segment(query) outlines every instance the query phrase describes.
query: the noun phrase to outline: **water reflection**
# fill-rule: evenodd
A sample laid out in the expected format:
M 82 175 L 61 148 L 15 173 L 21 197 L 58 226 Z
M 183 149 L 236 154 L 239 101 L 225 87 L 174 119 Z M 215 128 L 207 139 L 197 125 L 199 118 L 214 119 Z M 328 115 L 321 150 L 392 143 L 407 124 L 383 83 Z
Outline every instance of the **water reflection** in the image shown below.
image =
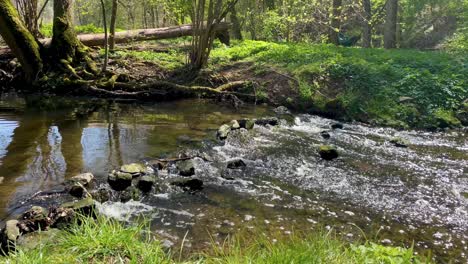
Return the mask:
M 182 145 L 180 138 L 193 142 L 199 141 L 215 133 L 210 133 L 222 122 L 248 115 L 261 115 L 267 110 L 263 108 L 243 109 L 234 113 L 231 109 L 201 101 L 186 101 L 153 105 L 121 104 L 109 102 L 56 99 L 23 99 L 3 97 L 0 103 L 0 177 L 4 177 L 0 187 L 0 217 L 3 218 L 14 213 L 18 203 L 39 191 L 47 190 L 68 178 L 82 172 L 92 172 L 103 180 L 108 171 L 123 164 L 161 155 L 172 152 Z

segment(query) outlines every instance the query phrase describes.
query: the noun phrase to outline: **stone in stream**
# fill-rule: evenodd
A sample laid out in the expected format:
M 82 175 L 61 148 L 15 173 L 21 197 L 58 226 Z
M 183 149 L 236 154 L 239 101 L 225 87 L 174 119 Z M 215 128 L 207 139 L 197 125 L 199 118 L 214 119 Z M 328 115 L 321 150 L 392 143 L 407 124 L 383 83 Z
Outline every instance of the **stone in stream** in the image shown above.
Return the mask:
M 20 248 L 29 250 L 34 249 L 41 245 L 41 244 L 58 242 L 57 239 L 58 235 L 63 231 L 59 229 L 55 228 L 52 228 L 46 231 L 40 231 L 26 234 L 18 238 L 17 242 L 17 246 Z
M 133 177 L 137 177 L 143 175 L 147 173 L 147 168 L 143 164 L 135 163 L 131 163 L 133 164 L 128 164 L 121 166 L 120 171 L 124 173 L 128 173 L 132 175 Z
M 82 198 L 87 192 L 87 191 L 83 185 L 79 183 L 76 183 L 72 185 L 69 190 L 69 194 L 73 196 L 74 197 L 78 198 Z
M 337 122 L 332 124 L 331 123 L 331 128 L 335 130 L 336 129 L 343 129 L 344 127 L 345 126 L 341 123 Z
M 76 201 L 68 202 L 61 205 L 61 207 L 66 208 L 73 209 L 73 211 L 74 211 L 87 216 L 94 216 L 95 212 L 95 201 L 91 198 L 93 197 L 86 197 L 86 198 Z
M 287 107 L 284 106 L 280 106 L 278 107 L 273 110 L 276 114 L 281 115 L 287 115 L 291 114 L 291 113 Z
M 20 217 L 18 226 L 20 229 L 21 233 L 28 233 L 33 232 L 39 230 L 45 230 L 50 224 L 51 220 L 48 216 L 48 210 L 42 207 L 37 206 L 33 206 Z
M 394 138 L 390 140 L 390 143 L 394 145 L 396 147 L 403 148 L 407 148 L 409 144 L 410 143 L 405 140 L 401 138 Z
M 108 182 L 111 187 L 115 190 L 118 191 L 122 191 L 131 186 L 132 181 L 133 177 L 132 174 L 118 171 L 113 170 L 108 176 Z
M 236 130 L 241 128 L 240 125 L 237 120 L 233 120 L 229 123 L 231 130 Z
M 145 175 L 147 176 L 142 176 L 139 180 L 137 186 L 142 192 L 149 192 L 152 188 L 156 181 L 156 178 L 157 177 Z
M 255 124 L 257 125 L 264 126 L 268 125 L 272 126 L 276 126 L 280 123 L 279 122 L 278 118 L 274 117 L 270 117 L 272 118 L 263 118 L 255 120 Z
M 176 166 L 179 171 L 179 174 L 182 176 L 188 177 L 194 175 L 195 173 L 195 168 L 193 160 L 184 160 L 176 163 Z
M 199 191 L 203 189 L 203 181 L 202 181 L 198 179 L 191 179 L 189 180 L 182 180 L 173 182 L 170 184 L 181 188 L 185 191 L 192 192 L 194 192 Z
M 76 183 L 76 182 L 81 184 L 84 186 L 85 186 L 89 185 L 94 178 L 94 175 L 91 173 L 84 173 L 75 176 L 70 179 L 70 181 Z
M 321 145 L 319 149 L 319 153 L 322 159 L 328 160 L 332 160 L 338 158 L 338 152 L 335 147 L 327 145 Z
M 140 200 L 140 193 L 138 189 L 136 187 L 132 186 L 128 188 L 120 194 L 120 201 L 123 203 L 125 203 L 131 200 L 136 201 Z
M 217 137 L 221 140 L 222 140 L 226 139 L 231 131 L 231 126 L 227 124 L 225 124 L 220 127 L 219 128 L 217 132 Z
M 110 200 L 111 194 L 110 190 L 109 190 L 105 188 L 100 188 L 100 189 L 92 191 L 91 194 L 94 200 L 100 203 L 102 203 L 106 202 Z
M 241 159 L 236 159 L 228 161 L 227 166 L 228 169 L 235 169 L 239 168 L 246 167 L 246 166 L 245 162 Z
M 240 126 L 240 128 L 243 128 L 249 130 L 253 129 L 254 125 L 255 125 L 255 121 L 250 119 L 240 119 L 242 120 L 238 120 L 238 122 Z
M 330 139 L 331 135 L 326 131 L 323 131 L 319 134 L 323 137 L 322 138 L 326 139 Z

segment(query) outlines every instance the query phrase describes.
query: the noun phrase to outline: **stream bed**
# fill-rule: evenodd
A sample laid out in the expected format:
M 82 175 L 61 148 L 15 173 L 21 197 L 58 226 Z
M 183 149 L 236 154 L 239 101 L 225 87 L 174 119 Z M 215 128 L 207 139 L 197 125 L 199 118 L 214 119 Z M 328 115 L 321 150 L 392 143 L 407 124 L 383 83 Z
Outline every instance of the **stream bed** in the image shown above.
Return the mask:
M 264 234 L 274 236 L 287 236 L 295 234 L 329 230 L 350 241 L 369 239 L 383 244 L 397 246 L 413 246 L 419 254 L 426 254 L 430 251 L 438 262 L 466 263 L 468 259 L 468 140 L 466 130 L 442 132 L 406 131 L 344 123 L 342 129 L 330 129 L 335 121 L 310 115 L 285 115 L 279 126 L 257 126 L 252 130 L 236 130 L 222 143 L 215 138 L 217 127 L 233 119 L 262 117 L 276 115 L 271 109 L 261 106 L 245 106 L 238 110 L 203 100 L 193 100 L 153 104 L 142 104 L 60 99 L 22 99 L 5 94 L 0 102 L 0 215 L 3 220 L 27 210 L 23 202 L 39 191 L 45 191 L 82 172 L 93 172 L 100 186 L 105 186 L 108 172 L 125 164 L 135 162 L 147 162 L 159 157 L 173 157 L 176 153 L 201 154 L 206 158 L 195 158 L 195 178 L 203 181 L 203 189 L 196 192 L 184 192 L 169 183 L 180 177 L 173 167 L 159 173 L 158 180 L 159 187 L 135 201 L 123 202 L 106 202 L 97 206 L 103 214 L 128 222 L 142 215 L 151 220 L 152 228 L 166 246 L 179 247 L 182 242 L 186 252 L 198 251 L 211 246 L 212 241 L 221 242 L 228 236 L 234 234 Z M 336 146 L 341 157 L 331 162 L 320 158 L 317 149 L 323 144 Z M 226 166 L 227 162 L 241 158 L 246 165 L 231 169 Z M 405 142 L 407 148 L 397 147 L 389 141 L 396 138 Z M 331 138 L 326 139 L 320 134 L 326 130 Z

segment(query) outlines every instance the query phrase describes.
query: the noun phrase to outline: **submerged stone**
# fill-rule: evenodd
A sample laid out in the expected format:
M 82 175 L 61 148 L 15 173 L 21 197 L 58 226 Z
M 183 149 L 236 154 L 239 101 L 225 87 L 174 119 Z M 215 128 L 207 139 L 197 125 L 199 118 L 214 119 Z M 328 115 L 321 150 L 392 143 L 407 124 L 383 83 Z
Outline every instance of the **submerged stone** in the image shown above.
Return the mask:
M 278 118 L 274 117 L 270 117 L 272 118 L 263 118 L 255 120 L 255 124 L 257 125 L 264 126 L 268 125 L 272 126 L 276 126 L 280 123 L 279 122 Z
M 131 186 L 121 193 L 120 197 L 120 201 L 123 203 L 125 203 L 131 200 L 137 201 L 140 200 L 140 193 L 138 189 L 133 186 Z
M 240 126 L 240 128 L 244 128 L 248 130 L 254 129 L 253 128 L 255 124 L 255 121 L 250 119 L 241 119 L 243 120 L 238 120 L 238 122 Z
M 319 149 L 319 153 L 322 159 L 328 160 L 332 160 L 338 158 L 338 152 L 335 147 L 327 145 L 321 145 Z
M 189 180 L 184 180 L 173 182 L 171 184 L 178 187 L 182 188 L 184 191 L 193 192 L 199 191 L 203 189 L 203 181 L 202 181 L 198 179 L 191 179 Z
M 323 137 L 322 138 L 326 139 L 330 139 L 331 137 L 331 136 L 327 131 L 323 131 L 319 134 Z
M 140 178 L 137 185 L 140 190 L 144 192 L 149 192 L 152 188 L 156 181 L 156 178 L 153 176 L 144 176 Z
M 219 128 L 217 132 L 217 137 L 222 140 L 226 139 L 231 131 L 231 126 L 227 124 L 225 124 L 220 127 Z
M 195 168 L 193 160 L 185 160 L 183 161 L 178 161 L 176 165 L 180 175 L 188 177 L 194 175 L 195 173 Z
M 334 129 L 343 129 L 344 127 L 345 126 L 341 123 L 337 123 L 339 122 L 331 124 L 331 128 Z
M 395 138 L 391 140 L 390 139 L 390 143 L 394 145 L 396 147 L 403 148 L 407 148 L 409 144 L 409 142 L 401 138 Z
M 118 191 L 122 191 L 131 186 L 132 181 L 133 177 L 132 174 L 118 171 L 114 171 L 108 175 L 108 180 L 109 184 L 114 190 Z
M 241 159 L 233 159 L 235 160 L 228 161 L 227 166 L 228 169 L 235 169 L 239 168 L 246 167 L 246 166 L 245 162 Z

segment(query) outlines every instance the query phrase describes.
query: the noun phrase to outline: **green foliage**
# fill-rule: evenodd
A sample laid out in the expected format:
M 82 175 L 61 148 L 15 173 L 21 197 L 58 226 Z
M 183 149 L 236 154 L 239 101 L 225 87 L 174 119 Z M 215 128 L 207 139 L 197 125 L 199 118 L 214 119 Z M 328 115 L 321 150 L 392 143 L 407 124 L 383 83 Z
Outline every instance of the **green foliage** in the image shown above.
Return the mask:
M 185 54 L 177 50 L 171 50 L 168 52 L 140 51 L 119 51 L 115 54 L 124 58 L 130 57 L 146 61 L 150 61 L 156 63 L 163 68 L 167 70 L 174 70 L 183 67 L 185 64 Z
M 51 263 L 141 263 L 179 263 L 234 264 L 263 263 L 267 264 L 298 263 L 310 264 L 317 263 L 389 263 L 421 263 L 420 259 L 415 257 L 412 250 L 398 247 L 390 247 L 369 243 L 361 245 L 347 245 L 329 234 L 316 234 L 303 237 L 294 235 L 287 237 L 280 237 L 276 240 L 262 236 L 255 236 L 255 240 L 231 239 L 221 246 L 213 244 L 211 254 L 193 255 L 184 262 L 177 261 L 168 253 L 164 252 L 159 242 L 152 237 L 147 224 L 136 224 L 126 225 L 115 220 L 99 217 L 95 220 L 88 218 L 80 218 L 81 225 L 74 224 L 69 231 L 62 231 L 52 240 L 40 244 L 37 248 L 28 250 L 20 248 L 14 253 L 7 257 L 0 257 L 0 263 L 22 263 L 26 264 Z M 251 235 L 244 238 L 250 239 Z
M 404 127 L 410 126 L 431 128 L 438 126 L 436 114 L 439 109 L 452 114 L 462 106 L 462 102 L 468 97 L 468 61 L 467 57 L 461 57 L 442 52 L 425 52 L 413 50 L 394 50 L 347 48 L 328 45 L 294 44 L 286 43 L 282 44 L 253 41 L 244 41 L 230 48 L 225 47 L 214 50 L 212 54 L 212 63 L 216 64 L 242 60 L 254 62 L 257 66 L 268 69 L 269 65 L 281 69 L 299 80 L 299 91 L 304 100 L 309 102 L 309 106 L 324 107 L 329 99 L 340 98 L 345 109 L 345 117 L 365 121 L 372 121 L 379 124 Z M 322 94 L 333 94 L 333 98 L 325 98 Z

